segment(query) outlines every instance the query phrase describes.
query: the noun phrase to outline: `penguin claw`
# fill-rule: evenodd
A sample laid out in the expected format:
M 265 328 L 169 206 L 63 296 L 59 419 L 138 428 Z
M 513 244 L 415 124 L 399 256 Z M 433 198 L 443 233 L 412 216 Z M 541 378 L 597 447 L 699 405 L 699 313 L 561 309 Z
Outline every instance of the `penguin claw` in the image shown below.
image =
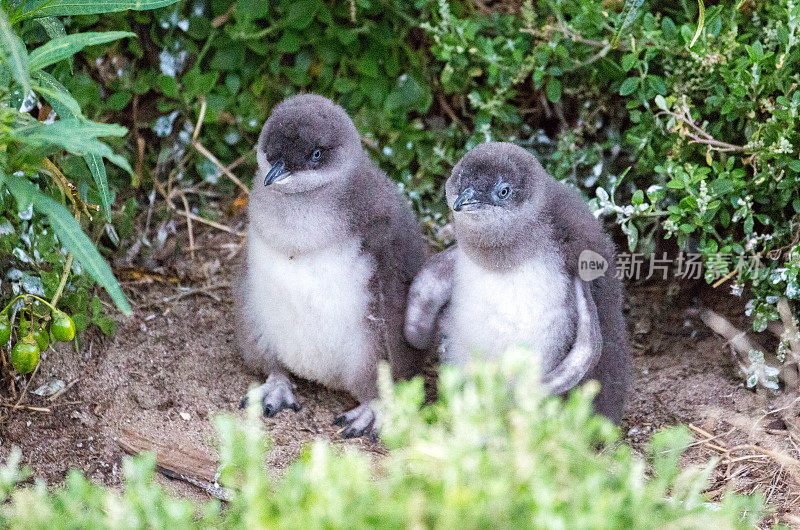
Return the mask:
M 365 436 L 372 441 L 377 441 L 380 428 L 380 421 L 378 416 L 369 403 L 363 403 L 355 408 L 338 416 L 334 420 L 332 424 L 342 428 L 340 432 L 343 438 L 347 439 Z
M 290 409 L 296 412 L 300 411 L 302 406 L 296 399 L 292 392 L 291 383 L 286 378 L 276 378 L 270 377 L 264 384 L 245 395 L 241 401 L 239 407 L 240 409 L 245 408 L 251 399 L 261 402 L 262 406 L 262 412 L 265 417 L 273 417 L 281 411 L 285 409 Z

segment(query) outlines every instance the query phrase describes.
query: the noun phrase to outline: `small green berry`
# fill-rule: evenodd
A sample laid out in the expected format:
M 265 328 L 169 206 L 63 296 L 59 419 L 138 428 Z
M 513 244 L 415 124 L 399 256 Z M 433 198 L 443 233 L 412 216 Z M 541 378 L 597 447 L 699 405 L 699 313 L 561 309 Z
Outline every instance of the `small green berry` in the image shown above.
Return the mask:
M 40 349 L 35 338 L 29 335 L 19 340 L 14 346 L 11 351 L 11 361 L 14 368 L 20 373 L 25 374 L 32 372 L 38 363 L 40 354 Z
M 64 342 L 72 340 L 75 336 L 75 326 L 73 321 L 67 314 L 62 311 L 55 311 L 53 314 L 53 320 L 50 327 L 50 331 L 52 335 L 56 340 Z

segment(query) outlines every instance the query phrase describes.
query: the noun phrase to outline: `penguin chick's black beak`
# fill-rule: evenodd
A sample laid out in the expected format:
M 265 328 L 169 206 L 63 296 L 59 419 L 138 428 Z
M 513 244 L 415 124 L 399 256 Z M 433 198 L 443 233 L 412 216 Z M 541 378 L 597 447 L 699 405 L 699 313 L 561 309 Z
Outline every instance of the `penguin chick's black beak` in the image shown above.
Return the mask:
M 265 178 L 264 185 L 268 186 L 285 175 L 289 173 L 285 168 L 285 162 L 282 158 L 277 160 L 272 165 Z
M 467 209 L 472 209 L 481 205 L 481 201 L 475 196 L 478 195 L 472 187 L 468 187 L 462 191 L 460 195 L 456 199 L 453 204 L 453 210 L 458 212 L 467 207 Z

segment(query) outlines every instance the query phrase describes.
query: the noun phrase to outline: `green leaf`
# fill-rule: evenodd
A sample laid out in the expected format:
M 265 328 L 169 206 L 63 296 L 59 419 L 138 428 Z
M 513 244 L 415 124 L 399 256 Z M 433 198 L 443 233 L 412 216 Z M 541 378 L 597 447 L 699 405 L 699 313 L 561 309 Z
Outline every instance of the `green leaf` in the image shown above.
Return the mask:
M 132 98 L 132 93 L 125 91 L 121 91 L 119 92 L 115 92 L 108 98 L 107 103 L 108 107 L 112 110 L 117 111 L 124 109 L 130 102 Z
M 561 82 L 557 79 L 551 78 L 548 82 L 546 86 L 546 96 L 549 101 L 556 103 L 561 100 L 562 90 L 562 86 Z
M 70 117 L 66 119 L 62 119 L 50 124 L 45 124 L 32 120 L 21 126 L 17 127 L 11 131 L 16 139 L 33 146 L 46 147 L 57 145 L 76 155 L 84 156 L 92 154 L 102 156 L 132 175 L 133 171 L 126 159 L 120 155 L 114 154 L 109 146 L 98 140 L 98 137 L 111 136 L 124 136 L 127 132 L 127 128 L 113 124 L 104 124 Z
M 260 18 L 266 18 L 268 14 L 268 10 L 269 2 L 262 0 L 237 0 L 236 5 L 236 11 L 237 19 L 249 21 Z
M 665 95 L 667 92 L 667 88 L 664 80 L 660 76 L 652 75 L 648 75 L 648 81 L 651 87 L 654 91 L 660 95 Z
M 630 77 L 625 79 L 621 85 L 619 91 L 620 95 L 625 96 L 632 94 L 638 88 L 639 84 L 639 78 L 635 77 Z
M 15 34 L 5 11 L 0 8 L 0 50 L 7 64 L 11 74 L 18 84 L 24 88 L 26 95 L 31 89 L 31 83 L 28 56 L 25 46 L 21 39 Z
M 0 175 L 0 179 L 4 181 L 16 197 L 26 200 L 30 198 L 35 209 L 47 217 L 60 240 L 90 274 L 109 294 L 119 310 L 127 316 L 131 315 L 132 311 L 111 269 L 99 253 L 92 242 L 82 230 L 80 225 L 65 207 L 39 191 L 27 179 L 11 175 Z
M 179 94 L 179 90 L 178 85 L 176 78 L 162 74 L 159 77 L 158 82 L 162 92 L 166 97 L 174 98 L 178 98 Z
M 292 3 L 288 10 L 285 20 L 285 25 L 291 28 L 300 30 L 308 28 L 313 20 L 317 9 L 317 4 L 311 0 L 301 0 Z
M 55 17 L 45 17 L 37 19 L 37 21 L 45 30 L 48 36 L 52 39 L 65 36 L 67 35 L 65 27 L 62 21 Z M 68 60 L 71 74 L 74 71 L 74 62 L 72 56 Z
M 285 31 L 277 43 L 277 51 L 281 53 L 294 53 L 299 50 L 301 43 L 300 37 L 297 33 L 290 31 Z
M 79 104 L 66 89 L 51 75 L 44 71 L 33 72 L 32 87 L 34 91 L 42 95 L 45 99 L 53 108 L 57 114 L 63 118 L 76 118 L 82 116 L 82 112 Z
M 658 108 L 667 112 L 668 108 L 665 98 L 661 95 L 660 94 L 655 97 L 655 103 Z
M 625 33 L 637 18 L 639 14 L 639 10 L 645 0 L 626 0 L 625 4 L 621 13 L 622 22 L 611 42 L 611 46 L 614 47 L 618 46 Z
M 669 41 L 674 40 L 677 36 L 677 29 L 672 19 L 668 17 L 664 17 L 661 24 L 662 28 L 662 32 L 665 39 Z
M 95 183 L 101 196 L 103 206 L 107 219 L 111 219 L 111 201 L 109 188 L 107 180 L 107 175 L 102 156 L 94 154 L 87 154 L 84 158 L 92 174 Z
M 32 51 L 29 58 L 30 67 L 32 71 L 44 68 L 63 60 L 67 59 L 87 46 L 102 44 L 127 37 L 134 37 L 134 33 L 122 31 L 113 31 L 109 32 L 84 32 L 55 38 Z
M 171 5 L 178 0 L 28 0 L 23 3 L 22 18 L 34 18 L 51 16 L 82 15 L 108 13 L 129 10 L 149 10 Z
M 621 61 L 621 67 L 624 72 L 630 71 L 635 65 L 638 58 L 637 54 L 633 53 L 628 54 L 624 55 Z

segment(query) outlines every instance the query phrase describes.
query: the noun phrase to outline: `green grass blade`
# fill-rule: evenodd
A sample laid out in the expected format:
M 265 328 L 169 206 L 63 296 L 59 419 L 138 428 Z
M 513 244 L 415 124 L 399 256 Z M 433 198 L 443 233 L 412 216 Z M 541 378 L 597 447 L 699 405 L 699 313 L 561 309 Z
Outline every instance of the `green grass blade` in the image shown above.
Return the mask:
M 167 6 L 176 2 L 178 0 L 28 0 L 23 3 L 22 18 L 33 18 L 51 16 L 84 15 L 116 12 L 128 10 L 148 10 Z
M 25 90 L 26 95 L 31 89 L 31 83 L 29 69 L 28 55 L 24 44 L 20 38 L 15 34 L 5 11 L 0 8 L 0 47 L 4 58 L 13 77 Z
M 134 33 L 122 31 L 112 31 L 108 32 L 84 32 L 55 38 L 32 51 L 29 57 L 29 63 L 31 71 L 39 70 L 58 62 L 67 59 L 87 46 L 102 44 L 127 37 L 135 36 Z
M 119 310 L 128 317 L 133 313 L 111 269 L 76 220 L 64 206 L 39 191 L 26 178 L 6 175 L 0 175 L 3 181 L 7 183 L 13 194 L 23 201 L 31 201 L 35 209 L 46 216 L 63 245 L 72 253 L 82 266 L 109 294 Z
M 702 33 L 704 27 L 705 21 L 705 12 L 703 0 L 698 0 L 698 25 L 695 33 L 689 45 L 689 48 L 693 47 L 696 42 Z

